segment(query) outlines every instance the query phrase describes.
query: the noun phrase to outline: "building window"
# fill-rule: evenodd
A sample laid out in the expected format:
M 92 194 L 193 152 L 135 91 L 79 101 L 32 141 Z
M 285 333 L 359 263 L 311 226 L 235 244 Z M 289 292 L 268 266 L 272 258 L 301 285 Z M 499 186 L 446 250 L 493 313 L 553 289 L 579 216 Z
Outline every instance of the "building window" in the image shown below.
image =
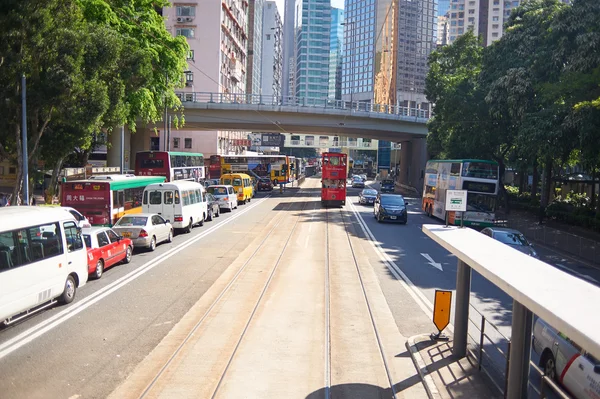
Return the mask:
M 498 36 L 498 32 L 494 32 L 492 33 L 492 37 L 493 37 L 497 38 Z
M 180 138 L 173 138 L 173 148 L 175 149 L 179 149 L 180 147 Z
M 150 140 L 150 150 L 153 151 L 159 151 L 160 147 L 160 138 L 158 137 L 151 137 Z
M 186 71 L 185 74 L 185 78 L 186 86 L 191 86 L 193 83 L 194 79 L 193 72 L 189 71 Z
M 497 22 L 499 21 L 499 17 L 498 16 L 494 16 L 492 19 L 493 22 Z
M 184 145 L 186 149 L 191 149 L 192 147 L 192 139 L 190 138 L 185 138 L 184 141 Z
M 266 34 L 266 40 L 270 40 L 271 39 L 271 35 L 270 34 Z
M 195 33 L 195 29 L 193 28 L 177 28 L 176 31 L 176 36 L 183 36 L 189 39 L 192 38 L 194 38 Z
M 195 16 L 195 6 L 177 6 L 176 9 L 176 14 L 178 17 L 183 16 Z
M 189 60 L 194 61 L 194 54 L 195 56 L 194 50 L 189 50 L 187 57 L 188 62 Z

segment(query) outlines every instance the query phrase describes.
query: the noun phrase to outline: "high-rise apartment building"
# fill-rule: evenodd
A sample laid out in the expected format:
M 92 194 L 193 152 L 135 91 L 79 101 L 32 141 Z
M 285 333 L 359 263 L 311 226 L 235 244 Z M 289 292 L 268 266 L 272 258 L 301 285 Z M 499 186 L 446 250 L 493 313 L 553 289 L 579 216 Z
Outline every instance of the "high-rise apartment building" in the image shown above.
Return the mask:
M 295 32 L 296 0 L 285 0 L 283 43 L 282 48 L 283 54 L 282 77 L 282 94 L 285 99 L 295 96 L 295 55 L 296 49 Z
M 329 56 L 329 91 L 328 98 L 331 100 L 341 100 L 342 73 L 343 37 L 344 9 L 332 8 L 331 13 L 330 49 Z
M 300 98 L 313 99 L 327 99 L 329 90 L 329 63 L 331 16 L 331 5 L 330 0 L 296 0 L 294 28 L 295 29 L 296 57 L 295 95 Z
M 446 16 L 437 16 L 437 40 L 436 45 L 441 46 L 449 44 L 450 31 L 450 27 L 449 22 L 447 14 Z
M 248 47 L 247 70 L 246 93 L 250 94 L 261 94 L 261 76 L 262 70 L 261 66 L 262 56 L 263 23 L 262 18 L 263 14 L 264 0 L 249 0 L 248 25 Z
M 278 97 L 282 95 L 282 72 L 283 56 L 282 52 L 283 30 L 283 24 L 275 1 L 266 1 L 264 5 L 262 20 L 263 27 L 262 50 L 262 68 L 261 93 L 264 95 L 270 95 Z
M 248 19 L 249 5 L 247 0 L 227 0 L 222 2 L 193 0 L 174 0 L 171 7 L 167 7 L 162 10 L 167 29 L 174 35 L 185 36 L 190 47 L 188 62 L 189 67 L 185 74 L 186 86 L 183 90 L 182 101 L 193 101 L 195 92 L 234 93 L 244 93 L 246 89 L 248 45 Z M 192 151 L 204 153 L 206 157 L 215 154 L 239 153 L 243 151 L 242 140 L 247 138 L 247 133 L 222 131 L 184 131 L 172 130 L 169 149 L 177 151 Z M 155 143 L 163 137 L 151 137 L 151 149 L 165 149 L 164 143 Z

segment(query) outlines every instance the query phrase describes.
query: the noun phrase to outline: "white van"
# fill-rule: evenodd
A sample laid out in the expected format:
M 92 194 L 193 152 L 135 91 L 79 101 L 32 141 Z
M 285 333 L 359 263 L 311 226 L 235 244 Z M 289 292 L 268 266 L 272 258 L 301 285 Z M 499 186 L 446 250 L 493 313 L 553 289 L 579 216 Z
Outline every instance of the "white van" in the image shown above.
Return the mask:
M 198 224 L 202 226 L 207 216 L 207 202 L 205 190 L 202 184 L 190 181 L 174 181 L 176 182 L 150 184 L 144 189 L 142 203 L 142 209 L 143 213 L 153 213 L 158 214 L 171 223 L 174 228 L 179 229 L 183 229 L 189 233 L 194 225 Z
M 9 324 L 54 304 L 57 299 L 63 303 L 73 302 L 77 288 L 86 284 L 88 278 L 87 253 L 77 222 L 69 211 L 59 208 L 21 206 L 0 208 L 0 293 L 0 323 Z

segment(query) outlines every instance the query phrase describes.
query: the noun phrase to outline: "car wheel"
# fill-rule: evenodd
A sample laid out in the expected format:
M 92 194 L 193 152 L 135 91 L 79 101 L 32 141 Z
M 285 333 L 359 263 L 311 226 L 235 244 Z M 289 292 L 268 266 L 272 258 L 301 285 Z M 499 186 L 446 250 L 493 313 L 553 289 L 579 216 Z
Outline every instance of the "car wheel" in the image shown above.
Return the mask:
M 248 197 L 248 202 L 252 201 L 251 200 L 251 197 Z
M 72 302 L 75 296 L 76 292 L 76 285 L 75 280 L 73 276 L 69 275 L 66 280 L 63 293 L 61 295 L 59 299 L 60 302 L 64 304 L 68 304 Z
M 212 212 L 210 209 L 208 212 L 207 221 L 212 221 Z
M 191 218 L 188 224 L 184 229 L 185 234 L 186 233 L 190 233 L 193 227 L 192 219 Z
M 127 264 L 131 262 L 132 256 L 132 250 L 133 252 L 132 246 L 128 246 L 126 250 L 126 254 L 124 259 L 124 263 Z
M 154 251 L 156 248 L 156 238 L 157 237 L 153 236 L 150 243 L 149 248 L 150 251 Z
M 173 230 L 170 230 L 167 238 L 167 242 L 170 243 L 173 241 Z
M 96 264 L 96 267 L 93 276 L 96 279 L 100 279 L 103 273 L 104 267 L 104 263 L 102 259 L 99 259 Z
M 543 353 L 542 359 L 541 357 L 539 366 L 543 369 L 545 375 L 554 380 L 556 379 L 556 373 L 555 360 L 553 355 L 551 351 L 547 350 Z

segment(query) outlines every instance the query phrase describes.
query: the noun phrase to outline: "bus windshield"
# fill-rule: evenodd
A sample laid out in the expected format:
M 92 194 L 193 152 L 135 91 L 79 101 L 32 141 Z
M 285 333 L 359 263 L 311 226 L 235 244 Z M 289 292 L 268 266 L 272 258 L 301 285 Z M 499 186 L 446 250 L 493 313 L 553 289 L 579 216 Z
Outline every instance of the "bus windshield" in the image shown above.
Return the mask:
M 462 177 L 468 177 L 488 179 L 498 179 L 498 165 L 496 164 L 480 162 L 463 162 Z
M 491 195 L 482 194 L 474 193 L 468 193 L 467 198 L 467 211 L 491 212 L 495 212 L 496 201 L 496 197 Z

